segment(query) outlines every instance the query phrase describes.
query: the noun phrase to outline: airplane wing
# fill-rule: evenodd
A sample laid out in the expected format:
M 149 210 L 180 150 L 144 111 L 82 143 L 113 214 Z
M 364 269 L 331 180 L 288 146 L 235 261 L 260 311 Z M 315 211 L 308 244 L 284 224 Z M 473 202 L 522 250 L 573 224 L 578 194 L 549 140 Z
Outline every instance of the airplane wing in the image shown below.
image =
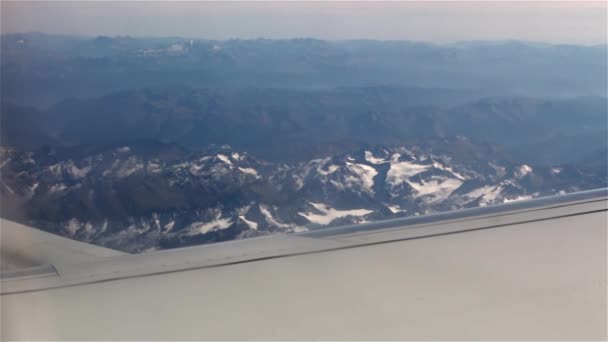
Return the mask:
M 554 340 L 607 340 L 607 255 L 608 189 L 592 191 L 431 215 L 320 230 L 303 233 L 255 238 L 216 244 L 130 255 L 67 240 L 6 221 L 2 222 L 2 258 L 8 259 L 1 281 L 1 339 L 87 340 L 91 339 L 114 340 L 261 340 L 419 340 L 426 339 L 473 340 L 541 339 Z
M 48 268 L 76 263 L 95 261 L 100 257 L 124 255 L 125 253 L 68 239 L 4 219 L 0 219 L 0 249 L 2 253 L 0 261 L 2 274 L 6 277 L 15 277 L 17 273 L 21 274 L 29 269 L 44 267 Z

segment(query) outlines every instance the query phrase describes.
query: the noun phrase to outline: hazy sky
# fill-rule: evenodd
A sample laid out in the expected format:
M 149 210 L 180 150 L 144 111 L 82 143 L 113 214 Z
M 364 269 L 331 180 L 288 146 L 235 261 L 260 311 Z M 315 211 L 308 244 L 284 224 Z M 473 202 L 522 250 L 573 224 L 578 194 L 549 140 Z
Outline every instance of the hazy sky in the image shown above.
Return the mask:
M 326 39 L 400 39 L 445 42 L 464 40 L 481 40 L 514 39 L 558 43 L 598 44 L 606 42 L 607 8 L 606 2 L 529 2 L 525 1 L 509 2 L 482 1 L 472 2 L 451 1 L 447 2 L 370 2 L 197 2 L 164 1 L 160 2 L 58 1 L 49 2 L 1 1 L 2 33 L 33 31 L 53 33 L 92 35 L 173 36 L 179 36 L 216 39 L 239 38 L 278 38 L 311 37 Z

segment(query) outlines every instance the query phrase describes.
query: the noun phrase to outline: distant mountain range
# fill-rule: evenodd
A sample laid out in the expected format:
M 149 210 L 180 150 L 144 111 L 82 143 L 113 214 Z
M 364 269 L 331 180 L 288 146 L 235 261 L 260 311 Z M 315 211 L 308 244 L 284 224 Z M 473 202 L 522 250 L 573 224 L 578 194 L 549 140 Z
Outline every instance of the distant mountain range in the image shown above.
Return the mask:
M 564 165 L 542 166 L 513 163 L 503 159 L 490 148 L 475 146 L 465 139 L 415 146 L 378 146 L 291 164 L 266 162 L 228 147 L 213 147 L 197 152 L 189 152 L 177 146 L 146 142 L 105 148 L 75 147 L 64 150 L 25 152 L 9 148 L 0 149 L 0 192 L 4 216 L 61 235 L 131 252 L 229 240 L 275 233 L 297 232 L 332 226 L 487 205 L 606 186 L 608 181 L 606 169 L 583 165 Z M 458 150 L 461 157 L 441 153 Z
M 384 87 L 342 88 L 330 90 L 244 89 L 240 90 L 200 89 L 176 87 L 126 91 L 86 100 L 65 100 L 45 111 L 2 103 L 2 144 L 27 149 L 45 146 L 93 144 L 100 145 L 123 143 L 145 139 L 166 143 L 176 143 L 189 148 L 203 148 L 210 144 L 228 144 L 239 150 L 246 151 L 272 161 L 293 161 L 310 159 L 335 152 L 346 151 L 365 145 L 418 143 L 427 139 L 448 139 L 464 136 L 478 143 L 489 143 L 501 146 L 514 157 L 530 163 L 550 163 L 573 162 L 605 150 L 608 133 L 608 119 L 606 97 L 582 97 L 566 99 L 540 99 L 516 97 L 487 98 L 443 106 L 430 104 L 462 97 L 457 90 Z
M 441 45 L 403 41 L 372 41 L 368 40 L 326 41 L 311 39 L 271 40 L 237 40 L 215 41 L 174 37 L 161 38 L 105 37 L 70 37 L 27 33 L 1 35 L 2 91 L 4 99 L 20 104 L 46 107 L 69 97 L 95 97 L 122 90 L 175 85 L 210 88 L 271 88 L 328 89 L 345 86 L 384 85 L 388 84 L 414 87 L 464 89 L 486 96 L 604 96 L 607 91 L 606 79 L 608 55 L 606 45 L 584 46 L 536 44 L 513 41 Z

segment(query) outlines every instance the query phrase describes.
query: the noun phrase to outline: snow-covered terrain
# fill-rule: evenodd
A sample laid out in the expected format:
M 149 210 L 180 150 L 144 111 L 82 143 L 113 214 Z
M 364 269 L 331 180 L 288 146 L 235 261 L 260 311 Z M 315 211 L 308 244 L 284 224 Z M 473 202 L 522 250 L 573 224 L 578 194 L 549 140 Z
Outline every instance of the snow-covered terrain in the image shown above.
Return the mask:
M 309 222 L 321 225 L 327 225 L 336 219 L 349 216 L 356 217 L 362 217 L 373 212 L 372 210 L 362 209 L 340 210 L 334 209 L 327 205 L 321 203 L 317 203 L 309 202 L 314 209 L 312 212 L 298 213 L 298 214 L 306 218 Z
M 230 240 L 269 234 L 298 232 L 336 225 L 360 223 L 389 218 L 424 214 L 461 208 L 497 204 L 605 186 L 605 175 L 584 173 L 572 165 L 541 166 L 507 162 L 485 157 L 463 162 L 453 156 L 439 155 L 415 146 L 399 147 L 379 146 L 293 164 L 273 164 L 227 147 L 215 147 L 195 153 L 159 151 L 145 154 L 133 146 L 122 146 L 79 157 L 58 157 L 0 147 L 0 192 L 3 202 L 11 204 L 3 213 L 5 217 L 76 239 L 132 252 Z

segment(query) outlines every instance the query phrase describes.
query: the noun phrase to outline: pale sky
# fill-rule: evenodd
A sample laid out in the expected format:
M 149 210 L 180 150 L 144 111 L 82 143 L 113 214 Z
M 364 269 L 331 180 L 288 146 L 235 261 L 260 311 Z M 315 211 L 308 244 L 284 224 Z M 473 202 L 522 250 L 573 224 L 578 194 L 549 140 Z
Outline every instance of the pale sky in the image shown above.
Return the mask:
M 279 2 L 195 2 L 159 1 L 155 2 L 133 1 L 127 2 L 91 1 L 52 1 L 38 2 L 1 0 L 1 33 L 32 31 L 76 35 L 178 36 L 210 39 L 249 38 L 285 38 L 308 37 L 336 40 L 343 39 L 366 39 L 431 41 L 440 43 L 467 40 L 496 40 L 511 39 L 555 43 L 593 44 L 606 43 L 607 32 L 607 3 L 575 1 L 567 2 L 539 2 L 517 1 L 508 2 L 486 1 L 467 2 L 461 1 L 433 2 L 426 1 L 392 2 L 307 2 L 301 1 Z

